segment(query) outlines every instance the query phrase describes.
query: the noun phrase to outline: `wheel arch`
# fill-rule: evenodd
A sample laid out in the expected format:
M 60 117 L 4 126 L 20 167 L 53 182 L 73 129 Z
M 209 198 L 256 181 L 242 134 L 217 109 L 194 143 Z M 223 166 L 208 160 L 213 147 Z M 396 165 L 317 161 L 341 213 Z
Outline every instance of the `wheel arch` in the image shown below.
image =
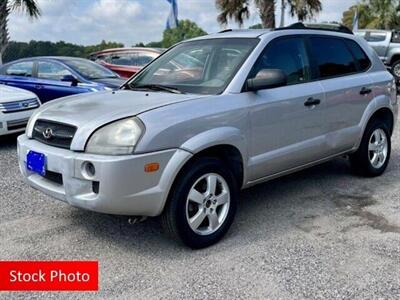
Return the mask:
M 379 119 L 377 120 L 382 120 L 388 127 L 388 129 L 390 133 L 390 135 L 392 135 L 394 126 L 394 115 L 392 111 L 388 108 L 386 107 L 382 107 L 378 109 L 370 116 L 367 125 L 373 121 Z

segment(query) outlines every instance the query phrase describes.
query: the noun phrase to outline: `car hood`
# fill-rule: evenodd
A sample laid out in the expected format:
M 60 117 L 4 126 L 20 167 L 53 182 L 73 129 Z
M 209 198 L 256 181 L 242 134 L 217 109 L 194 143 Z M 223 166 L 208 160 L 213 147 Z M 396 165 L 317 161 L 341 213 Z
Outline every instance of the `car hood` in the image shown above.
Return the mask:
M 127 79 L 119 78 L 105 78 L 101 79 L 97 79 L 93 80 L 94 82 L 103 84 L 104 85 L 111 88 L 118 88 L 123 85 L 126 80 Z
M 11 87 L 3 85 L 0 84 L 0 103 L 3 103 L 17 101 L 30 99 L 37 98 L 35 94 L 29 91 L 18 88 Z
M 144 112 L 164 106 L 184 101 L 193 100 L 204 96 L 185 94 L 177 94 L 157 92 L 146 92 L 122 90 L 110 91 L 90 93 L 71 96 L 48 102 L 36 111 L 32 117 L 31 124 L 27 131 L 30 137 L 32 133 L 32 126 L 37 119 L 43 119 L 72 125 L 78 128 L 71 146 L 71 150 L 83 151 L 88 138 L 95 130 L 104 125 L 120 119 L 138 115 Z

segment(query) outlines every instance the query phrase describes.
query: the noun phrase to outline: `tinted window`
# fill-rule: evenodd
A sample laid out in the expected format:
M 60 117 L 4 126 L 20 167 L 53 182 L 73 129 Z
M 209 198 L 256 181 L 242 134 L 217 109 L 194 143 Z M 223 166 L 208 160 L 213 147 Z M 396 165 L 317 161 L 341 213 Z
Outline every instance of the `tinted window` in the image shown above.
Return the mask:
M 394 43 L 400 43 L 400 32 L 393 32 L 392 38 L 391 42 Z
M 6 75 L 23 76 L 28 77 L 32 77 L 33 63 L 32 61 L 29 62 L 21 62 L 10 65 L 6 70 Z
M 361 70 L 361 71 L 365 71 L 370 67 L 371 63 L 369 59 L 365 53 L 359 45 L 354 41 L 350 40 L 346 40 L 346 42 L 352 53 L 354 57 L 357 61 Z
M 343 39 L 330 38 L 322 37 L 310 37 L 311 47 L 313 52 L 313 56 L 318 67 L 319 73 L 319 78 L 324 78 L 337 76 L 341 76 L 347 74 L 354 73 L 357 71 L 355 62 L 351 53 L 345 43 Z
M 72 75 L 72 73 L 67 69 L 61 65 L 56 63 L 50 62 L 39 62 L 38 65 L 38 77 L 43 79 L 56 80 L 61 80 L 64 76 L 68 75 Z
M 288 84 L 295 84 L 305 82 L 310 79 L 310 66 L 303 38 L 291 38 L 289 39 L 281 39 L 271 42 L 256 63 L 250 75 L 250 78 L 255 77 L 260 70 L 265 69 L 281 69 L 287 76 L 288 80 Z

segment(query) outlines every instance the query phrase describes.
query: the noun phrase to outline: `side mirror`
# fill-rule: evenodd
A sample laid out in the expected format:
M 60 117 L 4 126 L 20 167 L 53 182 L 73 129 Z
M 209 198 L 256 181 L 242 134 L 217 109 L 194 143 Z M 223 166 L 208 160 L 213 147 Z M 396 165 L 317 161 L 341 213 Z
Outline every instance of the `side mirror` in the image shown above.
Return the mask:
M 287 84 L 287 76 L 282 70 L 278 69 L 261 69 L 254 78 L 247 80 L 247 91 L 256 91 L 264 89 L 273 88 L 284 86 Z
M 61 78 L 61 81 L 66 82 L 71 82 L 71 86 L 77 86 L 77 85 L 79 82 L 77 78 L 76 78 L 72 75 L 66 75 Z

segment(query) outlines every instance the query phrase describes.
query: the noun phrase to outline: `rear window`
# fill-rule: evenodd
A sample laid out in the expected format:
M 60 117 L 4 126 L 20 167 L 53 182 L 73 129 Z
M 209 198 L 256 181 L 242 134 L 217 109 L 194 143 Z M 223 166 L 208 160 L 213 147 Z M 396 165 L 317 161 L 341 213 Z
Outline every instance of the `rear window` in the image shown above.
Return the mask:
M 370 68 L 371 63 L 368 57 L 359 45 L 354 41 L 350 40 L 346 40 L 346 43 L 351 51 L 354 57 L 358 63 L 359 65 L 360 71 L 365 71 Z
M 311 37 L 310 39 L 313 56 L 317 64 L 319 73 L 319 78 L 323 78 L 336 77 L 357 72 L 356 64 L 352 55 L 345 43 L 343 39 L 324 37 Z

